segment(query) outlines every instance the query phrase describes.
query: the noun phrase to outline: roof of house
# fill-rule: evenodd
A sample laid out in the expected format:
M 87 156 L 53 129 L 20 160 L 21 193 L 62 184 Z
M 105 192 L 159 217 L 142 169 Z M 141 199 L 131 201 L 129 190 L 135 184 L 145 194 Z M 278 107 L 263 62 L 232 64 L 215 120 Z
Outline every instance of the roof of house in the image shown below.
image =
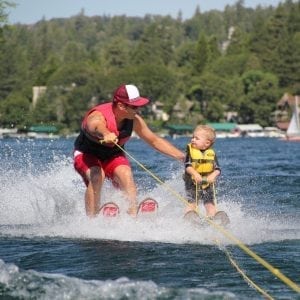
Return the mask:
M 211 126 L 213 128 L 217 131 L 230 131 L 234 130 L 237 126 L 237 124 L 235 123 L 225 122 L 223 123 L 207 123 L 207 125 Z
M 169 129 L 179 131 L 187 131 L 192 130 L 195 128 L 191 125 L 183 124 L 169 124 L 171 125 L 166 125 L 166 128 Z
M 261 131 L 264 129 L 258 124 L 238 124 L 237 127 L 240 131 L 246 131 L 244 132 L 251 131 Z
M 277 102 L 277 106 L 285 106 L 283 105 L 288 104 L 290 106 L 294 105 L 295 103 L 295 97 L 293 95 L 286 93 L 282 96 L 282 98 Z
M 193 131 L 194 127 L 194 126 L 183 124 L 178 124 L 176 125 L 172 124 L 170 125 L 166 125 L 165 128 L 169 129 L 170 134 L 182 134 L 191 133 Z
M 28 131 L 32 132 L 43 133 L 54 133 L 58 132 L 58 130 L 56 126 L 53 126 L 49 125 L 51 126 L 41 125 L 36 125 L 38 126 L 33 126 L 29 127 Z

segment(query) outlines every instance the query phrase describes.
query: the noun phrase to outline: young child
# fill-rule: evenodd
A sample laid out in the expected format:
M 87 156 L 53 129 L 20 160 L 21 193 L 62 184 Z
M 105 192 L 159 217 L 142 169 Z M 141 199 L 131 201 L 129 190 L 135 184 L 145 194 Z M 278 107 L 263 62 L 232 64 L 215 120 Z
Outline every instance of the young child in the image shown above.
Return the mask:
M 195 128 L 191 142 L 187 146 L 186 150 L 185 169 L 184 179 L 187 198 L 190 204 L 188 210 L 189 211 L 194 210 L 197 208 L 199 200 L 203 201 L 204 206 L 206 210 L 206 215 L 209 217 L 214 217 L 217 211 L 216 210 L 214 195 L 214 183 L 221 172 L 215 151 L 212 148 L 214 141 L 215 143 L 216 135 L 214 129 L 206 125 L 199 125 Z

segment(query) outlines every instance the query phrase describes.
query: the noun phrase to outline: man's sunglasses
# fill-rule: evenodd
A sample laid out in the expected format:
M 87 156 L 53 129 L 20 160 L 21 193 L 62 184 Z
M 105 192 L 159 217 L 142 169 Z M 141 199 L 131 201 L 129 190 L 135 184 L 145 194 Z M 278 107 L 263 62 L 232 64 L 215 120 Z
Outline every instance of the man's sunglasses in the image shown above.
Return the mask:
M 137 110 L 140 108 L 138 106 L 134 106 L 126 104 L 125 105 L 124 103 L 125 107 L 127 107 L 133 110 Z

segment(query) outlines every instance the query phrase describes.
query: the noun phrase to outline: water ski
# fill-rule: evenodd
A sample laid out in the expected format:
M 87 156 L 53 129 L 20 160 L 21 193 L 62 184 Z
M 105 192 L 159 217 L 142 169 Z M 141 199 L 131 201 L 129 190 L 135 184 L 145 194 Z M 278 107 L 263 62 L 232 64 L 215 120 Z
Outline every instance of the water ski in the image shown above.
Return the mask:
M 207 225 L 207 222 L 202 218 L 194 211 L 192 210 L 193 211 L 189 211 L 184 215 L 184 219 L 190 222 L 194 225 L 198 225 L 202 226 Z M 223 211 L 218 211 L 215 215 L 215 216 L 210 219 L 215 223 L 219 225 L 224 226 L 228 225 L 230 222 L 228 215 Z
M 119 213 L 119 209 L 118 205 L 112 202 L 107 202 L 109 203 L 105 203 L 100 209 L 99 214 L 104 216 L 105 217 L 116 217 Z
M 197 211 L 192 210 L 187 212 L 186 212 L 183 218 L 187 221 L 194 225 L 200 226 L 199 225 L 203 226 L 205 221 L 201 219 L 199 215 L 195 212 Z
M 227 214 L 223 211 L 218 211 L 213 218 L 212 221 L 219 225 L 224 226 L 228 225 L 230 222 L 230 220 Z
M 152 198 L 150 198 L 148 197 L 141 202 L 138 207 L 138 214 L 151 214 L 156 213 L 158 209 L 158 205 L 157 201 Z

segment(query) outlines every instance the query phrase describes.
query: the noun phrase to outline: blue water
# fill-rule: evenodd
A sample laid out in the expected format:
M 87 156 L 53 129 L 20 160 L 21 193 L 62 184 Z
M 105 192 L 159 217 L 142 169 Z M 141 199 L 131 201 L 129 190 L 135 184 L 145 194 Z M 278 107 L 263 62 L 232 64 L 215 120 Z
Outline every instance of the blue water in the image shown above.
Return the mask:
M 159 214 L 154 218 L 139 218 L 134 220 L 122 212 L 118 219 L 106 220 L 100 217 L 90 220 L 84 215 L 84 185 L 72 165 L 72 139 L 45 140 L 1 139 L 0 147 L 0 299 L 262 299 L 263 295 L 250 285 L 233 266 L 225 254 L 229 252 L 242 271 L 274 299 L 300 299 L 300 295 L 215 228 L 207 226 L 201 229 L 183 221 L 184 205 L 176 193 L 183 196 L 182 165 L 175 161 L 148 148 L 142 141 L 135 139 L 129 142 L 127 149 L 129 153 L 163 181 L 165 185 L 160 184 L 132 160 L 132 164 L 139 191 L 139 201 L 148 196 L 154 197 L 159 203 Z M 300 284 L 300 143 L 285 142 L 275 139 L 238 138 L 234 139 L 219 139 L 215 146 L 222 169 L 222 175 L 219 181 L 217 198 L 219 209 L 226 211 L 232 221 L 227 230 L 236 238 L 298 285 Z M 103 201 L 115 201 L 125 210 L 121 194 L 106 182 L 103 191 Z M 169 140 L 183 150 L 189 138 Z

